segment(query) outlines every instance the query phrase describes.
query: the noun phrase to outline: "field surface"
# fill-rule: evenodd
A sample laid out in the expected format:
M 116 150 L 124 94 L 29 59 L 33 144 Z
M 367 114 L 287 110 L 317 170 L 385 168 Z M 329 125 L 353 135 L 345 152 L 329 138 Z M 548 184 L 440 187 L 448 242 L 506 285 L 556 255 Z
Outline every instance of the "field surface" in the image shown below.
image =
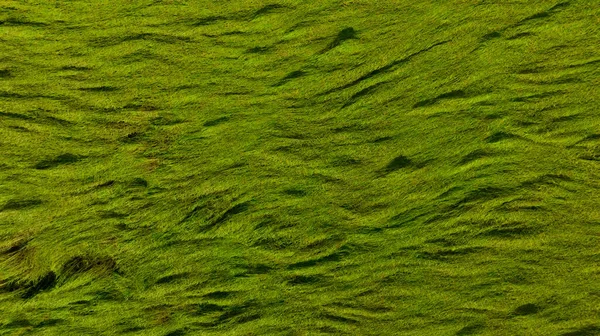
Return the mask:
M 596 0 L 447 0 L 249 1 L 120 0 L 20 1 L 0 0 L 0 335 L 428 335 L 493 335 L 600 336 L 600 2 Z

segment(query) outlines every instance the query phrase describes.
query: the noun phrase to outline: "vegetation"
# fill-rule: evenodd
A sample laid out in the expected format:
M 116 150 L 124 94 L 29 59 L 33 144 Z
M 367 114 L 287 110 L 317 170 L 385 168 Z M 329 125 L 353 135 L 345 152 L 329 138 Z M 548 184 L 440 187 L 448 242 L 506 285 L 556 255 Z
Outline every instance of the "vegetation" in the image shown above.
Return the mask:
M 600 7 L 596 0 L 298 1 L 73 0 L 69 1 L 3 0 L 0 11 L 0 335 L 551 335 L 574 336 L 600 335 Z

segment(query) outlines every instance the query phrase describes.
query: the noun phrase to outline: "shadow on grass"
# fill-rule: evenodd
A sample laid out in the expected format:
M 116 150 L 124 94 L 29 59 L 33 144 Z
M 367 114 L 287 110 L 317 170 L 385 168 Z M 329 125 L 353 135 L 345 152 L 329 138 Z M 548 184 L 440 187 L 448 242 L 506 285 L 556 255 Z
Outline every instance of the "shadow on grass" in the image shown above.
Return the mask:
M 34 167 L 36 169 L 41 170 L 53 168 L 61 165 L 70 164 L 80 161 L 80 157 L 76 155 L 68 153 L 64 153 L 52 159 L 44 160 L 37 163 Z

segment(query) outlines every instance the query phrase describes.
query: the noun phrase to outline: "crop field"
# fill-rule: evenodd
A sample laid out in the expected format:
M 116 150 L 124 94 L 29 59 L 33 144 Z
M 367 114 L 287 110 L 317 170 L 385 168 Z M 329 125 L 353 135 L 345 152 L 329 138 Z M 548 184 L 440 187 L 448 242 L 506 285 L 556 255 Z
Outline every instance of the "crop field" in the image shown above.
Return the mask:
M 360 335 L 491 335 L 600 336 L 600 2 L 596 0 L 355 0 L 339 1 L 161 0 L 0 0 L 0 335 Z

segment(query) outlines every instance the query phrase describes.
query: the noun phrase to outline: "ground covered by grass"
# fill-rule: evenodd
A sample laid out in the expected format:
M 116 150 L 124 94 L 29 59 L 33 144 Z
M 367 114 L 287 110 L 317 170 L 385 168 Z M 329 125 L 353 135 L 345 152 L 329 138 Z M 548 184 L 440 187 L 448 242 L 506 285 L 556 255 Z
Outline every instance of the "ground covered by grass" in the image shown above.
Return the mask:
M 9 335 L 533 335 L 600 336 L 600 8 L 597 0 L 296 1 L 86 0 L 54 1 L 2 0 L 0 6 L 0 335 Z

